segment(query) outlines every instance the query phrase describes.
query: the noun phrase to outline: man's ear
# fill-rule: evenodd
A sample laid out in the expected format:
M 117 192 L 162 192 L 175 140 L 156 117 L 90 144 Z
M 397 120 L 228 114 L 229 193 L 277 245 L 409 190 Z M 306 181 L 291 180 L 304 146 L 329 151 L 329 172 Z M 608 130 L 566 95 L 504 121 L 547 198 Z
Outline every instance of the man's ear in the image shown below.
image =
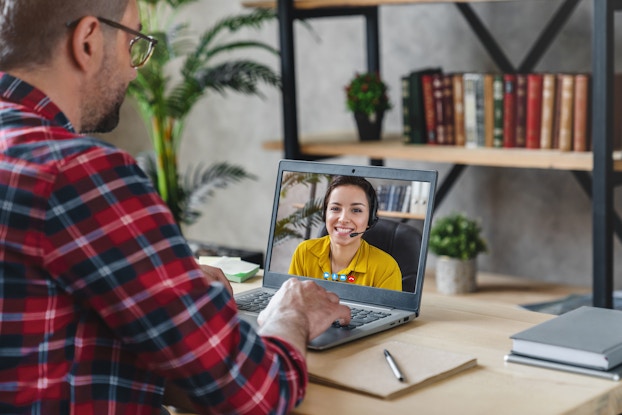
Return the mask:
M 93 67 L 98 68 L 103 55 L 103 34 L 101 29 L 101 25 L 97 18 L 92 16 L 86 16 L 80 20 L 74 29 L 70 44 L 70 51 L 76 65 L 81 69 L 85 71 L 90 71 Z

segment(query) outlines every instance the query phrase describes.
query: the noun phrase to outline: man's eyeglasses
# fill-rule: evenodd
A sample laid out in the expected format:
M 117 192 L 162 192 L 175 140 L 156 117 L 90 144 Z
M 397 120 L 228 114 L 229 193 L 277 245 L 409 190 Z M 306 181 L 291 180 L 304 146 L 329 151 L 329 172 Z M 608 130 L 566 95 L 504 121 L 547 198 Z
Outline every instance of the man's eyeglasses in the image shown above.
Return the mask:
M 131 66 L 134 68 L 138 68 L 144 65 L 149 60 L 158 41 L 154 37 L 146 35 L 114 21 L 101 17 L 96 17 L 99 21 L 114 28 L 122 30 L 130 34 L 136 36 L 130 41 L 130 45 L 129 49 L 131 58 Z M 76 26 L 80 19 L 75 21 L 66 23 L 66 27 L 71 27 Z

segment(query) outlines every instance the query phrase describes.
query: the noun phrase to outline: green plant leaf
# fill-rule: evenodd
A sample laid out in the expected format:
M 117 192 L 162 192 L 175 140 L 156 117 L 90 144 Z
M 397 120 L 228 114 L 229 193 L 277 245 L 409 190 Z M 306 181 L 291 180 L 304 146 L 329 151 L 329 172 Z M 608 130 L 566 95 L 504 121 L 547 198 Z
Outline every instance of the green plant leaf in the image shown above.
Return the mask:
M 175 21 L 182 7 L 194 3 L 198 0 L 139 0 L 143 30 L 159 40 L 149 62 L 138 70 L 137 76 L 128 89 L 128 95 L 135 99 L 141 116 L 150 133 L 155 154 L 151 161 L 143 163 L 146 171 L 178 222 L 193 223 L 200 215 L 199 204 L 205 203 L 217 188 L 223 188 L 232 182 L 253 177 L 242 169 L 237 170 L 232 166 L 215 165 L 213 169 L 203 166 L 192 169 L 190 178 L 177 172 L 177 153 L 184 131 L 185 120 L 196 103 L 213 91 L 223 94 L 228 90 L 240 93 L 260 96 L 259 83 L 280 88 L 280 78 L 276 72 L 266 65 L 247 59 L 212 61 L 215 56 L 222 58 L 227 52 L 262 50 L 273 56 L 279 52 L 274 47 L 255 39 L 228 39 L 229 36 L 243 29 L 258 29 L 268 22 L 276 20 L 276 14 L 270 10 L 256 10 L 223 18 L 201 33 L 194 35 L 188 23 Z
M 487 251 L 487 245 L 481 234 L 482 229 L 476 221 L 467 218 L 464 214 L 455 213 L 451 215 L 437 219 L 432 227 L 430 232 L 429 247 L 430 251 L 439 256 L 446 256 L 465 260 L 474 258 L 479 254 Z

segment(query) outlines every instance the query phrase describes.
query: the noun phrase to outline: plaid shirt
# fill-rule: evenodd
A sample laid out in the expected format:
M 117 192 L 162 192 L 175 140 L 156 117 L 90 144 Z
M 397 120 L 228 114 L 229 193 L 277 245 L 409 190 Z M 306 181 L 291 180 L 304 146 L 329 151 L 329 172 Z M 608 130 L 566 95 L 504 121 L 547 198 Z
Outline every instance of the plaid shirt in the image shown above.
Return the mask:
M 251 327 L 238 319 L 235 304 L 220 283 L 208 284 L 165 204 L 130 155 L 94 138 L 76 134 L 66 116 L 41 92 L 12 76 L 0 73 L 0 414 L 159 414 L 165 381 L 173 381 L 191 395 L 200 413 L 286 413 L 302 399 L 307 382 L 305 358 L 284 340 L 259 337 Z

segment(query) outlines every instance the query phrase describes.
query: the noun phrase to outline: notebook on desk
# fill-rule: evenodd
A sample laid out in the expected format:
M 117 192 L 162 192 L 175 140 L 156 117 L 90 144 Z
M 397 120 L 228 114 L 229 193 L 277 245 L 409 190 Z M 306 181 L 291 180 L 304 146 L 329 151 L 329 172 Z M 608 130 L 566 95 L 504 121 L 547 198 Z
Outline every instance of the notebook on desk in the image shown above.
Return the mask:
M 304 276 L 293 276 L 288 273 L 292 256 L 299 243 L 306 239 L 318 237 L 322 227 L 321 208 L 326 187 L 334 176 L 358 176 L 367 179 L 374 187 L 378 196 L 378 215 L 382 220 L 407 221 L 418 230 L 419 252 L 413 252 L 412 260 L 417 262 L 414 281 L 403 285 L 403 291 L 391 290 L 353 284 L 345 275 L 325 275 L 325 279 L 312 279 L 339 296 L 342 303 L 349 306 L 354 314 L 360 312 L 355 324 L 347 327 L 334 326 L 310 342 L 309 348 L 319 350 L 328 348 L 341 344 L 409 322 L 419 315 L 428 244 L 437 180 L 437 171 L 404 169 L 374 166 L 359 166 L 288 160 L 283 160 L 279 162 L 262 287 L 241 293 L 235 296 L 242 318 L 256 325 L 256 320 L 262 305 L 262 296 L 266 301 L 289 278 L 309 279 Z M 305 212 L 318 212 L 306 218 Z M 367 238 L 370 233 L 362 237 Z

